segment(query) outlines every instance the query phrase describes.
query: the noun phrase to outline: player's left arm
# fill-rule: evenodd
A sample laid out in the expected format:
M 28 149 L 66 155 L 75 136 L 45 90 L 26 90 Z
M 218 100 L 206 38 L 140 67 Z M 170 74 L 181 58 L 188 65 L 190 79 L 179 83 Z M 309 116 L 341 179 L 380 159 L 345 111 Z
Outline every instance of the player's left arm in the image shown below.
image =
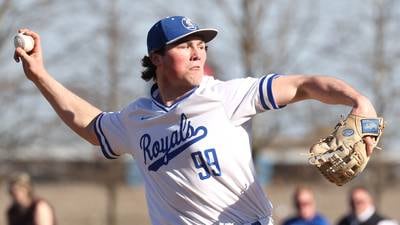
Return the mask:
M 377 113 L 370 100 L 348 84 L 343 81 L 333 77 L 316 75 L 318 76 L 298 75 L 289 75 L 287 76 L 282 76 L 277 79 L 275 79 L 272 85 L 273 93 L 275 101 L 278 105 L 285 105 L 308 99 L 313 99 L 328 104 L 339 104 L 353 107 L 350 113 L 366 117 L 377 117 Z M 367 144 L 367 153 L 371 153 L 374 147 L 372 138 L 368 137 L 364 139 Z
M 290 75 L 286 76 L 282 76 L 274 80 L 272 88 L 275 101 L 278 105 L 285 105 L 304 100 L 313 99 L 328 104 L 339 104 L 353 107 L 352 113 L 367 117 L 376 117 L 376 112 L 369 99 L 364 96 L 352 87 L 343 81 L 333 77 L 325 76 Z

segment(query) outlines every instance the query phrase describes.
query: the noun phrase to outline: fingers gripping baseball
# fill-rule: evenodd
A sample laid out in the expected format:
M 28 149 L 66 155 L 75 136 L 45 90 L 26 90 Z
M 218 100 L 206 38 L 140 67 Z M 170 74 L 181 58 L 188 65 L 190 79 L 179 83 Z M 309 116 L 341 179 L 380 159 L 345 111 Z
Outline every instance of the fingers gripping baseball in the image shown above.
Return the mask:
M 36 33 L 28 29 L 20 29 L 17 33 L 22 34 L 29 36 L 33 39 L 33 49 L 28 52 L 21 46 L 16 46 L 14 54 L 14 58 L 16 62 L 20 62 L 21 60 L 23 67 L 25 75 L 26 73 L 27 78 L 31 80 L 35 80 L 45 71 L 43 63 L 40 36 Z

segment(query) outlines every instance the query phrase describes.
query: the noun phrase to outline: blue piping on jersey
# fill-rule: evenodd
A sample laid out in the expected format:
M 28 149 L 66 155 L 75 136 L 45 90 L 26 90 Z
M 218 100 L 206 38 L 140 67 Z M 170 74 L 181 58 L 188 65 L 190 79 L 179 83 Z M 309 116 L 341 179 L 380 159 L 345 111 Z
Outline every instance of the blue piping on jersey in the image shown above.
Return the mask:
M 273 95 L 272 88 L 272 83 L 275 78 L 279 77 L 279 75 L 277 74 L 270 74 L 261 78 L 259 85 L 259 92 L 261 104 L 265 110 L 270 110 L 271 108 L 267 105 L 266 100 L 267 97 L 268 101 L 273 109 L 279 109 L 280 107 L 276 105 Z M 266 88 L 267 94 L 268 95 L 264 96 L 264 82 L 266 78 L 267 80 Z
M 261 104 L 265 110 L 270 110 L 270 109 L 267 105 L 264 99 L 263 89 L 263 85 L 264 81 L 266 78 L 266 76 L 264 76 L 261 80 L 259 84 L 259 92 L 261 103 Z
M 175 108 L 178 104 L 179 103 L 191 95 L 198 87 L 198 86 L 195 87 L 176 100 L 170 107 L 166 106 L 162 103 L 158 101 L 159 94 L 159 92 L 157 96 L 155 96 L 157 89 L 158 91 L 158 86 L 159 85 L 155 84 L 151 87 L 151 95 L 152 101 L 153 103 L 164 111 L 167 112 Z
M 166 112 L 168 112 L 168 109 L 162 104 L 158 102 L 154 99 L 152 99 L 152 102 L 161 109 Z
M 273 96 L 272 89 L 272 83 L 273 79 L 279 75 L 275 74 L 272 74 L 274 75 L 270 76 L 267 82 L 267 93 L 269 101 L 274 109 L 278 109 L 280 107 L 277 107 Z
M 95 132 L 100 144 L 103 155 L 108 159 L 116 159 L 119 155 L 114 152 L 111 147 L 103 132 L 101 125 L 101 120 L 105 112 L 103 112 L 97 116 L 95 126 Z M 104 142 L 103 140 L 104 138 Z M 107 150 L 108 148 L 108 152 Z

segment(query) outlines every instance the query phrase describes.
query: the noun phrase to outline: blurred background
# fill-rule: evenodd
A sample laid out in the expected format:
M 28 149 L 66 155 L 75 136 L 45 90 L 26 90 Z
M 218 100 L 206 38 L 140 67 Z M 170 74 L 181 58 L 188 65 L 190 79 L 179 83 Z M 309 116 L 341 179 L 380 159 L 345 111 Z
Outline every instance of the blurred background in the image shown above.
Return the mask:
M 146 37 L 148 29 L 158 20 L 169 15 L 185 15 L 204 27 L 214 27 L 220 31 L 216 39 L 209 44 L 208 69 L 210 74 L 222 80 L 251 76 L 258 77 L 270 73 L 292 74 L 297 73 L 332 75 L 346 81 L 371 99 L 379 114 L 386 119 L 387 124 L 381 144 L 383 151 L 376 151 L 365 172 L 345 187 L 337 187 L 325 181 L 314 167 L 307 165 L 307 153 L 310 145 L 331 130 L 342 114 L 346 115 L 351 109 L 343 106 L 329 106 L 313 101 L 290 105 L 283 110 L 258 115 L 253 121 L 253 142 L 254 158 L 260 179 L 273 203 L 276 224 L 292 213 L 291 197 L 293 189 L 300 184 L 306 184 L 315 189 L 319 212 L 325 213 L 333 225 L 347 210 L 347 192 L 352 186 L 362 184 L 372 189 L 378 207 L 384 214 L 400 221 L 400 214 L 396 203 L 400 202 L 400 168 L 399 135 L 396 129 L 400 116 L 400 77 L 400 46 L 397 42 L 400 35 L 400 2 L 395 0 L 341 0 L 331 1 L 309 0 L 203 0 L 150 0 L 146 1 L 106 0 L 67 1 L 55 0 L 26 0 L 22 1 L 0 0 L 0 98 L 2 112 L 0 118 L 0 224 L 5 224 L 4 213 L 9 201 L 5 180 L 13 171 L 26 171 L 34 178 L 36 192 L 50 201 L 54 207 L 60 225 L 76 224 L 101 225 L 149 224 L 142 183 L 133 159 L 127 156 L 111 162 L 103 159 L 98 149 L 83 141 L 61 122 L 48 104 L 23 73 L 21 66 L 13 61 L 13 37 L 19 28 L 28 27 L 41 35 L 46 67 L 57 80 L 104 111 L 116 111 L 139 96 L 146 95 L 149 87 L 140 77 L 140 60 L 146 53 Z

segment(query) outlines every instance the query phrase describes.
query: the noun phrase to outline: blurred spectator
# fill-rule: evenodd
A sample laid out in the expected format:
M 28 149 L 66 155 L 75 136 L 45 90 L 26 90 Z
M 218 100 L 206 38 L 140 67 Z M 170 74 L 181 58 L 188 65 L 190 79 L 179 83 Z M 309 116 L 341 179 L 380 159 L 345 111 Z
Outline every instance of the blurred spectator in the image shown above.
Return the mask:
M 376 210 L 374 202 L 372 197 L 370 193 L 366 188 L 362 187 L 356 187 L 350 191 L 349 202 L 350 210 L 351 210 L 349 214 L 345 216 L 339 221 L 338 225 L 399 225 L 395 220 L 390 220 L 379 214 Z
M 9 193 L 12 201 L 10 205 L 7 210 L 7 219 L 8 225 L 55 225 L 55 215 L 53 209 L 47 201 L 34 195 L 34 192 L 30 176 L 25 173 L 19 173 L 12 176 L 9 182 Z
M 292 217 L 285 220 L 283 225 L 330 225 L 327 219 L 319 213 L 317 212 L 316 207 L 316 203 L 313 192 L 310 188 L 306 187 L 297 187 L 295 191 L 293 196 L 293 200 L 294 206 L 296 210 L 296 215 Z

